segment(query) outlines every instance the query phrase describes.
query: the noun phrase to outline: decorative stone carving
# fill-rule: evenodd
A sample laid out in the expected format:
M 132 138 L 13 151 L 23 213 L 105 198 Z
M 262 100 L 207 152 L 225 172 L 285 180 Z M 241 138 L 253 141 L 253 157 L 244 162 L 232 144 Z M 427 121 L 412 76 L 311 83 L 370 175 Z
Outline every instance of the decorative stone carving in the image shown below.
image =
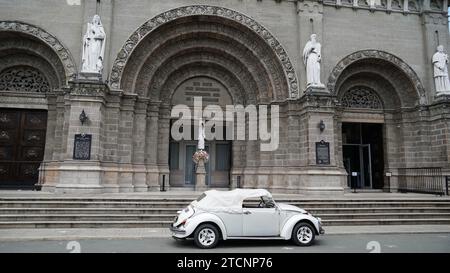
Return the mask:
M 437 48 L 437 52 L 433 55 L 432 60 L 434 76 L 436 94 L 437 96 L 442 95 L 450 95 L 450 84 L 448 72 L 448 61 L 449 63 L 448 55 L 444 52 L 444 48 L 441 44 Z
M 417 0 L 411 0 L 409 1 L 408 2 L 408 10 L 414 12 L 418 12 L 419 10 L 419 6 L 417 2 Z
M 382 109 L 382 103 L 380 99 L 376 93 L 372 90 L 368 88 L 364 87 L 356 87 L 346 91 L 342 97 L 341 102 L 342 106 L 348 108 L 372 109 Z
M 102 73 L 106 38 L 106 35 L 102 24 L 99 15 L 94 15 L 92 22 L 87 24 L 87 29 L 83 39 L 82 63 L 82 67 L 81 72 L 94 73 Z
M 264 40 L 271 48 L 284 69 L 284 73 L 288 83 L 290 96 L 294 98 L 298 97 L 298 80 L 293 66 L 286 51 L 280 43 L 268 30 L 251 18 L 243 14 L 226 8 L 206 5 L 194 5 L 184 7 L 176 8 L 163 13 L 151 19 L 136 30 L 125 43 L 113 64 L 110 77 L 110 84 L 112 88 L 120 88 L 121 81 L 123 70 L 132 52 L 143 38 L 160 26 L 164 24 L 180 18 L 196 15 L 202 15 L 217 16 L 232 20 L 245 26 L 250 29 Z
M 399 58 L 391 54 L 384 51 L 376 50 L 362 50 L 351 54 L 342 59 L 334 68 L 329 76 L 327 85 L 328 89 L 332 94 L 336 94 L 336 83 L 338 79 L 340 74 L 350 65 L 357 61 L 370 58 L 375 59 L 381 59 L 389 62 L 393 64 L 403 72 L 410 79 L 414 86 L 417 92 L 418 96 L 425 94 L 425 90 L 420 80 L 417 75 L 411 67 Z
M 361 7 L 369 7 L 369 0 L 358 0 L 358 6 Z
M 21 67 L 13 67 L 6 70 L 0 73 L 0 91 L 9 91 L 32 92 L 38 92 L 42 93 L 49 92 L 51 88 L 46 78 L 37 70 L 33 68 L 20 66 Z
M 403 0 L 392 0 L 391 4 L 391 8 L 394 10 L 403 10 Z
M 36 26 L 21 22 L 15 21 L 0 21 L 0 31 L 14 31 L 24 33 L 35 37 L 42 41 L 54 50 L 63 64 L 65 69 L 66 75 L 66 80 L 75 79 L 76 77 L 76 70 L 75 63 L 71 55 L 67 49 L 52 35 L 40 28 Z
M 441 11 L 442 9 L 441 5 L 442 5 L 441 1 L 437 0 L 430 0 L 430 9 L 436 11 Z
M 101 83 L 81 82 L 71 82 L 70 94 L 72 95 L 83 96 L 87 96 L 104 97 L 108 91 L 108 89 L 106 85 Z
M 306 67 L 307 83 L 307 87 L 311 86 L 314 87 L 324 87 L 320 80 L 320 73 L 321 51 L 321 44 L 316 41 L 316 34 L 312 34 L 309 41 L 306 44 L 303 51 L 303 60 Z
M 9 133 L 6 131 L 1 131 L 0 134 L 0 140 L 6 141 L 10 139 Z

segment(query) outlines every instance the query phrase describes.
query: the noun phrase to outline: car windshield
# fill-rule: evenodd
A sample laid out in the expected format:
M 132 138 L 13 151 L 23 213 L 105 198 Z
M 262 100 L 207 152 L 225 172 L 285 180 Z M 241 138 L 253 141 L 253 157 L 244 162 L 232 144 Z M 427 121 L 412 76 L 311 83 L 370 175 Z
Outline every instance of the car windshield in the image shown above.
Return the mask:
M 206 194 L 204 193 L 203 193 L 196 199 L 197 202 L 201 201 L 205 196 L 206 198 Z

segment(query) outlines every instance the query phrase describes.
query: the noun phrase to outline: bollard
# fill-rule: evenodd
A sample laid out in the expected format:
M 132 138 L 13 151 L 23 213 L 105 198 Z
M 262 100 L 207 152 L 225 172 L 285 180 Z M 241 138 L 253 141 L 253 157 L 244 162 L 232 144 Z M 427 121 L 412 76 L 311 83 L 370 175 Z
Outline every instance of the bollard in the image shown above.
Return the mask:
M 237 188 L 241 188 L 241 176 L 237 176 Z

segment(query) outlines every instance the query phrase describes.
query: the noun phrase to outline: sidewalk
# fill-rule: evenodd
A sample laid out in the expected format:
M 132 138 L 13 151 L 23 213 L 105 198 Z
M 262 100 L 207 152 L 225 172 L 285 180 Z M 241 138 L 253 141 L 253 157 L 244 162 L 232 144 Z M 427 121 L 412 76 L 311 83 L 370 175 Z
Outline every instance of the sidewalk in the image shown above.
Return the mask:
M 171 237 L 168 228 L 110 228 L 106 229 L 90 228 L 72 228 L 70 229 L 0 229 L 0 241 L 18 241 L 41 240 L 62 240 L 101 239 L 137 239 L 160 238 L 167 238 Z M 450 233 L 450 225 L 387 225 L 385 226 L 333 226 L 325 227 L 326 234 L 324 236 L 330 235 L 353 234 L 399 234 L 422 233 Z

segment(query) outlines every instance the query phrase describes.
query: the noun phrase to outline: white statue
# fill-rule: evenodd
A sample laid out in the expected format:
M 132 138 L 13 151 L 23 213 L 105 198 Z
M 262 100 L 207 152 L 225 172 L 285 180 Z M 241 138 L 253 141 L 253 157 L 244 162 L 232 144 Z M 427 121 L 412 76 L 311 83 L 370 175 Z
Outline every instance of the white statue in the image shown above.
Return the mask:
M 101 73 L 103 68 L 103 63 L 105 47 L 106 35 L 102 24 L 99 15 L 94 15 L 92 22 L 88 23 L 86 32 L 83 39 L 82 64 L 81 72 L 97 73 Z
M 448 55 L 444 52 L 444 48 L 441 44 L 437 48 L 437 52 L 433 55 L 432 60 L 433 65 L 434 69 L 434 76 L 436 92 L 436 95 L 449 94 L 450 96 L 450 84 L 448 72 Z
M 303 51 L 303 60 L 306 67 L 307 81 L 307 87 L 311 86 L 320 87 L 325 87 L 320 81 L 320 73 L 321 51 L 321 44 L 316 41 L 316 34 L 312 34 L 309 41 L 306 44 Z
M 201 118 L 199 122 L 198 133 L 198 150 L 204 150 L 205 146 L 205 127 L 204 122 Z

